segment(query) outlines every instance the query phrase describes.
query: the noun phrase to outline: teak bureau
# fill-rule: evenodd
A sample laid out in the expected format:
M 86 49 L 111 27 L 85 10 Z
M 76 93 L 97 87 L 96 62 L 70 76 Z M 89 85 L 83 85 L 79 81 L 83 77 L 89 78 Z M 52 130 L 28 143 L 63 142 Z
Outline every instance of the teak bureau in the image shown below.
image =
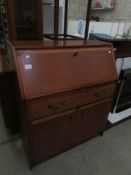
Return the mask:
M 98 41 L 86 41 L 80 40 L 71 41 L 13 41 L 8 44 L 8 50 L 10 54 L 10 61 L 17 74 L 19 87 L 21 98 L 21 106 L 22 110 L 21 122 L 23 127 L 22 131 L 26 150 L 31 167 L 32 166 L 57 154 L 62 152 L 91 138 L 100 134 L 104 130 L 108 115 L 111 106 L 113 94 L 117 79 L 117 75 L 113 50 L 111 44 Z

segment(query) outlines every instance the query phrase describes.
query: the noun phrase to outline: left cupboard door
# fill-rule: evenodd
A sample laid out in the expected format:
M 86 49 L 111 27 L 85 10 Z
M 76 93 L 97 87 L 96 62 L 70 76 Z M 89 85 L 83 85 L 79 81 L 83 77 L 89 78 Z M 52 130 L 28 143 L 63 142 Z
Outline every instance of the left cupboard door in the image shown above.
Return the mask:
M 33 121 L 32 122 L 30 130 L 31 137 L 30 137 L 32 160 L 33 164 L 36 164 L 42 161 L 43 160 L 47 159 L 70 148 L 75 144 L 76 130 L 76 125 L 77 115 L 76 110 L 73 110 L 71 111 L 59 114 L 49 117 L 46 119 L 44 119 Z

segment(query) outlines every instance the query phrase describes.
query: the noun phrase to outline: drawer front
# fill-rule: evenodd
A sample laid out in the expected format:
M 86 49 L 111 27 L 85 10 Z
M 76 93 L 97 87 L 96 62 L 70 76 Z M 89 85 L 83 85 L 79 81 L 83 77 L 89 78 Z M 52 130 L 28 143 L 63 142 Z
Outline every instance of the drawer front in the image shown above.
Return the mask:
M 115 84 L 109 84 L 111 85 L 92 87 L 94 88 L 84 88 L 79 90 L 75 90 L 67 93 L 57 94 L 59 95 L 48 96 L 30 101 L 27 102 L 27 105 L 28 119 L 31 120 L 39 118 L 44 117 L 57 113 L 75 108 L 100 100 L 109 97 L 111 97 L 113 94 L 115 86 Z

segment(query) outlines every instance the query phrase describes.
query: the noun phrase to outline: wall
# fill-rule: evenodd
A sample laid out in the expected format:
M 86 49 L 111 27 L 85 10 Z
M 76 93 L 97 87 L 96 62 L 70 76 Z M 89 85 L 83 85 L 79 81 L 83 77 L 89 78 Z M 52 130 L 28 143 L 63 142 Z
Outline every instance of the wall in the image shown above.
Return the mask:
M 98 11 L 94 11 L 92 14 L 96 16 L 100 16 L 98 17 L 103 18 L 106 20 L 118 19 L 121 20 L 121 19 L 123 20 L 127 19 L 126 20 L 130 19 L 131 21 L 131 0 L 116 0 L 116 2 L 115 9 L 113 10 Z M 87 5 L 88 0 L 69 0 L 69 19 L 72 20 L 76 20 L 85 19 L 86 15 L 86 11 Z
M 76 20 L 85 19 L 86 17 L 86 13 L 88 0 L 69 0 L 69 9 L 68 16 L 69 14 L 69 19 Z
M 111 10 L 100 11 L 96 11 L 92 14 L 98 16 L 105 19 L 111 19 L 126 20 L 131 20 L 131 9 L 130 11 L 131 7 L 131 0 L 116 0 L 115 9 Z
M 126 26 L 125 28 L 125 23 L 123 22 L 97 22 L 91 21 L 89 27 L 89 33 L 102 33 L 110 35 L 113 37 L 121 38 L 124 34 L 125 37 L 125 35 L 129 37 L 131 37 L 131 22 L 127 23 L 126 22 Z M 68 32 L 69 34 L 78 36 L 83 37 L 84 35 L 85 25 L 85 21 L 84 24 L 81 29 L 82 30 L 79 30 L 79 22 L 81 21 L 77 20 L 70 20 L 68 23 Z M 78 31 L 82 31 L 80 32 Z

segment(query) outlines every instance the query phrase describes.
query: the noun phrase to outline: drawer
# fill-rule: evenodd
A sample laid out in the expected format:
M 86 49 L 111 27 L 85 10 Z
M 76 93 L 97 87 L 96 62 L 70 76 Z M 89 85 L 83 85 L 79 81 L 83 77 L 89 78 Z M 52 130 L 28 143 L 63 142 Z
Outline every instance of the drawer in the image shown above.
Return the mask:
M 115 84 L 108 84 L 110 85 L 91 87 L 93 88 L 85 88 L 77 90 L 75 90 L 65 93 L 56 94 L 51 96 L 47 96 L 42 98 L 35 99 L 33 100 L 27 101 L 27 108 L 28 118 L 29 120 L 33 120 L 39 118 L 44 117 L 57 113 L 75 108 L 91 103 L 105 98 L 113 96 L 114 88 L 115 88 Z

